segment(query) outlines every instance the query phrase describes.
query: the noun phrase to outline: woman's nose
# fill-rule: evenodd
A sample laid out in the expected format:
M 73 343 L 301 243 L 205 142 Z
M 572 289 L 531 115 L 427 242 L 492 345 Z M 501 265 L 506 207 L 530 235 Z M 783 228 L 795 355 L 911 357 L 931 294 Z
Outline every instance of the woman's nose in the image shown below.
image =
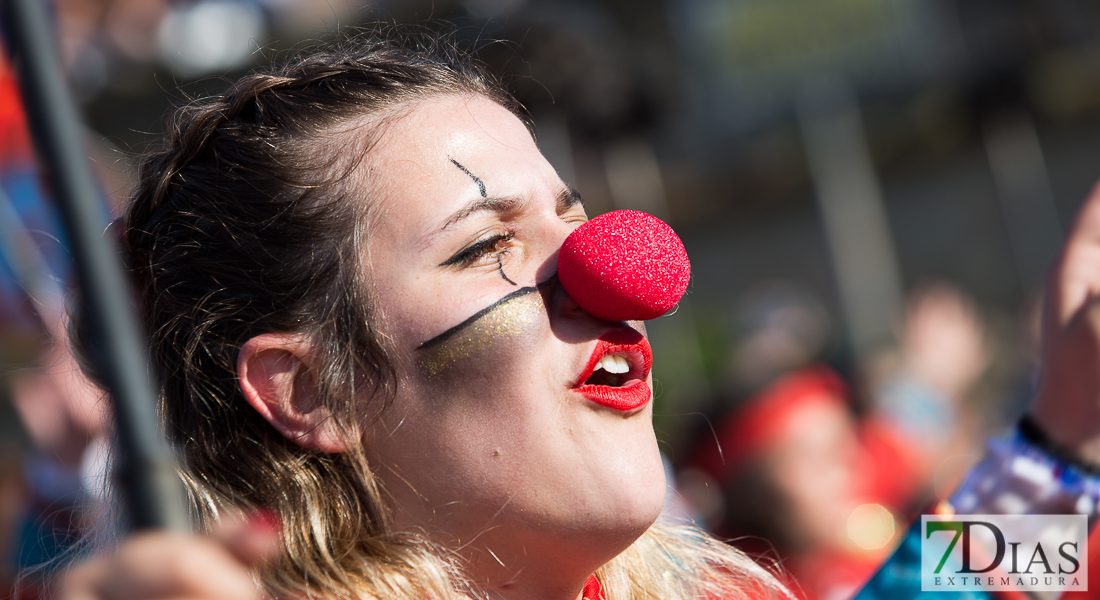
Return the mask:
M 682 298 L 690 279 L 690 266 L 686 251 L 680 239 L 668 225 L 651 215 L 637 211 L 621 210 L 604 214 L 578 227 L 563 242 L 557 258 L 557 276 L 568 299 L 561 308 L 573 305 L 598 318 L 610 321 L 645 320 L 656 318 L 668 312 Z
M 559 278 L 556 274 L 538 284 L 538 288 L 548 309 L 551 314 L 572 318 L 585 317 L 592 320 L 592 315 L 586 312 L 583 307 L 563 289 Z

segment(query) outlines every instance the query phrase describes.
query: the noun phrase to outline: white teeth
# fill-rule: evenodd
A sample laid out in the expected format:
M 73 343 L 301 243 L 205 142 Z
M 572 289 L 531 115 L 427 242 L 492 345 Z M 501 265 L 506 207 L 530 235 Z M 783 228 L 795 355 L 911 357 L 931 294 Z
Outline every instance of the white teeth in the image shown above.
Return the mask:
M 630 368 L 628 361 L 623 356 L 615 355 L 608 355 L 603 357 L 595 367 L 596 370 L 603 369 L 612 374 L 621 374 L 629 372 Z
M 614 357 L 619 368 L 619 373 L 625 373 L 629 372 L 630 368 L 629 362 L 624 358 L 626 357 L 616 355 Z

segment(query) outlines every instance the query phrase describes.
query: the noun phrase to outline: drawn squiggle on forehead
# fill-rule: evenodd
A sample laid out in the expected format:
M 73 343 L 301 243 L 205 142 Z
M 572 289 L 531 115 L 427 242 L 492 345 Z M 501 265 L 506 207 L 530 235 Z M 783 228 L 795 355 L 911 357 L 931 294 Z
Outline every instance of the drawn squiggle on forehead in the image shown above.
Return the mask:
M 479 187 L 480 193 L 483 198 L 487 197 L 487 192 L 485 184 L 481 179 L 452 157 L 448 157 L 450 162 L 471 178 Z
M 421 355 L 418 361 L 420 369 L 431 379 L 442 374 L 458 361 L 480 356 L 500 340 L 523 335 L 545 309 L 541 293 L 537 287 L 525 287 L 509 294 L 500 300 L 481 310 L 457 325 L 419 345 L 416 349 Z

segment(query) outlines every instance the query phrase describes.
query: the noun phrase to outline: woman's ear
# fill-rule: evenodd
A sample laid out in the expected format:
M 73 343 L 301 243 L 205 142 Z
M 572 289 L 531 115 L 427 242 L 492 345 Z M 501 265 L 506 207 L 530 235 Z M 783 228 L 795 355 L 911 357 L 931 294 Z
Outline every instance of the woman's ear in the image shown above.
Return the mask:
M 310 366 L 313 356 L 313 343 L 308 337 L 298 334 L 266 333 L 252 338 L 243 345 L 238 355 L 237 366 L 238 379 L 245 399 L 276 429 L 285 437 L 300 446 L 332 453 L 342 452 L 347 449 L 337 425 L 322 399 Z

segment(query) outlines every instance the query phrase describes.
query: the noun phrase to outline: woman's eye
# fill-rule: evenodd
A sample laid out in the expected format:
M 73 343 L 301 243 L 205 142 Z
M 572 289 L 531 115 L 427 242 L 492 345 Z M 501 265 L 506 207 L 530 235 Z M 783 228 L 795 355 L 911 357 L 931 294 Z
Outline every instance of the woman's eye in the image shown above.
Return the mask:
M 506 254 L 511 246 L 510 242 L 514 237 L 514 231 L 506 234 L 498 234 L 476 243 L 462 250 L 440 265 L 441 266 L 459 265 L 463 267 L 471 266 L 481 259 L 488 256 L 497 257 Z

